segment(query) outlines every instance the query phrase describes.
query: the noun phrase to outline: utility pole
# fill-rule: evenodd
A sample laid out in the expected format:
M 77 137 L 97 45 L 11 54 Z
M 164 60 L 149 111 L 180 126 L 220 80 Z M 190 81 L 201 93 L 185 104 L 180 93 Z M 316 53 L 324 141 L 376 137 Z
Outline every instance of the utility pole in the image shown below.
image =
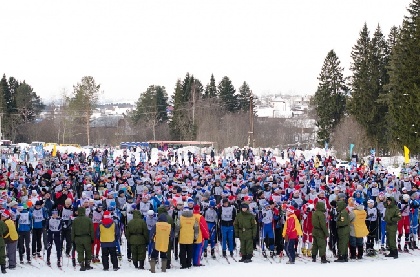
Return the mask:
M 255 146 L 254 133 L 254 122 L 253 105 L 253 95 L 251 90 L 250 97 L 250 103 L 249 107 L 250 107 L 249 113 L 250 119 L 250 133 L 249 131 L 250 137 L 250 144 L 252 144 L 252 148 L 256 147 Z
M 192 86 L 192 95 L 193 93 L 192 98 L 193 102 L 192 117 L 192 122 L 194 126 L 195 120 L 195 80 Z
M 2 121 L 3 113 L 0 113 L 0 140 L 2 140 L 3 139 L 2 134 Z

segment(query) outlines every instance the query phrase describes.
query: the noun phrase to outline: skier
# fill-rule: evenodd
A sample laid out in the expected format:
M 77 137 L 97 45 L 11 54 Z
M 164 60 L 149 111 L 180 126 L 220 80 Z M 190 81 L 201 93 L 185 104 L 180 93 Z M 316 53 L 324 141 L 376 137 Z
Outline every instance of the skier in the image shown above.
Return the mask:
M 18 214 L 16 219 L 17 225 L 18 236 L 19 236 L 18 240 L 18 244 L 20 263 L 23 264 L 23 254 L 26 253 L 27 259 L 27 263 L 31 263 L 30 240 L 30 232 L 32 228 L 32 214 L 28 210 L 26 204 L 19 204 L 18 207 L 19 214 Z
M 368 207 L 366 208 L 367 216 L 366 223 L 369 233 L 367 239 L 366 246 L 366 250 L 367 256 L 375 256 L 374 244 L 377 239 L 378 241 L 378 221 L 379 219 L 378 214 L 378 210 L 374 205 L 374 200 L 371 199 L 367 201 Z
M 349 215 L 350 223 L 350 259 L 362 259 L 363 253 L 363 243 L 364 239 L 369 233 L 365 222 L 366 218 L 366 212 L 362 204 L 356 204 L 356 208 L 351 211 Z M 356 247 L 357 249 L 357 257 L 356 254 Z
M 298 237 L 303 235 L 300 223 L 295 214 L 294 215 L 295 210 L 293 206 L 289 206 L 286 211 L 286 219 L 282 234 L 286 242 L 286 247 L 285 245 L 287 255 L 289 259 L 290 260 L 285 263 L 290 264 L 294 264 L 295 262 L 295 245 L 298 239 Z
M 215 258 L 215 249 L 217 226 L 218 217 L 217 212 L 215 209 L 216 201 L 214 200 L 210 200 L 209 202 L 209 206 L 208 208 L 204 210 L 204 217 L 207 223 L 207 227 L 209 231 L 209 239 L 204 241 L 204 247 L 203 254 L 204 252 L 204 257 L 207 257 L 207 250 L 209 242 L 210 241 L 211 256 L 214 260 Z
M 405 237 L 404 252 L 409 252 L 408 248 L 410 232 L 410 217 L 409 219 L 410 211 L 410 207 L 409 203 L 410 197 L 407 193 L 403 194 L 402 199 L 398 204 L 398 208 L 399 208 L 401 214 L 401 218 L 398 222 L 398 252 L 402 252 L 401 244 L 401 240 L 404 232 Z
M 192 265 L 193 243 L 196 238 L 197 240 L 199 226 L 195 219 L 191 210 L 187 207 L 185 207 L 184 210 L 179 218 L 179 220 L 176 224 L 176 232 L 179 238 L 179 245 L 180 251 L 179 255 L 180 259 L 181 269 L 186 269 L 191 267 Z
M 97 205 L 92 214 L 92 219 L 94 230 L 95 235 L 102 220 L 103 214 L 102 205 L 101 203 Z M 92 245 L 92 251 L 91 249 L 92 255 L 92 263 L 99 263 L 100 261 L 98 257 L 100 248 L 100 242 L 99 237 L 95 236 L 94 242 Z
M 5 245 L 4 234 L 5 236 L 8 232 L 8 228 L 6 224 L 3 220 L 10 216 L 10 213 L 5 213 L 4 209 L 1 215 L 2 220 L 0 220 L 0 265 L 1 271 L 3 274 L 7 273 L 6 268 L 6 262 Z
M 204 217 L 200 214 L 200 206 L 198 205 L 194 205 L 193 211 L 193 215 L 197 224 L 199 225 L 197 238 L 194 240 L 193 249 L 193 266 L 204 266 L 200 263 L 202 251 L 204 243 L 204 240 L 206 240 L 209 238 L 209 234 L 207 224 Z
M 46 230 L 47 228 L 48 238 L 47 259 L 47 265 L 51 267 L 50 256 L 51 256 L 52 244 L 54 243 L 56 247 L 57 265 L 59 267 L 61 267 L 61 255 L 62 251 L 61 244 L 61 235 L 62 221 L 58 216 L 58 211 L 56 210 L 52 210 L 52 214 L 51 218 L 47 221 Z
M 36 200 L 35 207 L 31 210 L 33 223 L 32 226 L 33 226 L 32 231 L 32 254 L 33 258 L 37 258 L 35 257 L 41 258 L 41 254 L 40 253 L 42 248 L 41 239 L 42 241 L 43 230 L 45 226 L 45 223 L 48 218 L 48 215 L 42 205 L 41 201 L 38 200 L 37 202 Z
M 224 198 L 222 202 L 223 202 L 223 204 L 221 208 L 220 206 L 218 213 L 220 222 L 219 225 L 220 227 L 221 225 L 222 244 L 222 253 L 223 257 L 226 257 L 226 251 L 227 247 L 226 244 L 228 244 L 228 248 L 230 253 L 230 256 L 233 256 L 233 246 L 234 248 L 233 241 L 234 231 L 233 224 L 236 214 L 236 210 L 233 205 L 230 205 L 228 199 Z
M 270 251 L 270 257 L 273 258 L 274 256 L 274 242 L 273 221 L 273 212 L 269 203 L 265 203 L 264 208 L 261 212 L 260 216 L 260 220 L 263 225 L 261 229 L 262 245 L 265 241 L 265 244 Z M 266 254 L 265 250 L 263 250 L 262 254 L 264 258 L 267 258 L 267 254 Z M 263 246 L 262 249 L 263 249 L 265 248 Z

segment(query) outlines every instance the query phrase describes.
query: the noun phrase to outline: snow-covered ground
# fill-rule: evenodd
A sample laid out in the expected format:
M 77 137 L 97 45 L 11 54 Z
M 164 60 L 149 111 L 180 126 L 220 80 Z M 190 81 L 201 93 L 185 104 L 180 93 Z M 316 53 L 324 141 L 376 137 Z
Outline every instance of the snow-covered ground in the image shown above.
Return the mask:
M 420 261 L 420 250 L 415 250 L 412 254 L 400 253 L 398 259 L 387 258 L 383 258 L 381 254 L 377 254 L 379 258 L 372 258 L 364 257 L 363 260 L 355 261 L 350 261 L 347 263 L 334 263 L 332 257 L 328 257 L 332 254 L 327 250 L 327 257 L 331 262 L 328 264 L 321 264 L 318 258 L 317 263 L 312 263 L 309 258 L 298 258 L 294 265 L 286 264 L 287 258 L 284 258 L 280 263 L 276 262 L 271 263 L 264 260 L 259 252 L 254 252 L 253 262 L 247 264 L 236 262 L 229 258 L 230 264 L 223 258 L 218 255 L 217 261 L 210 258 L 202 260 L 203 267 L 194 267 L 190 269 L 183 270 L 179 269 L 179 261 L 173 261 L 176 268 L 168 269 L 166 275 L 180 277 L 197 276 L 204 277 L 227 276 L 302 276 L 306 277 L 327 276 L 395 276 L 397 273 L 414 277 L 419 275 L 416 269 L 417 265 L 415 263 Z M 102 264 L 98 264 L 94 265 L 94 269 L 86 272 L 80 272 L 78 266 L 76 270 L 72 267 L 71 262 L 68 258 L 64 258 L 62 272 L 56 266 L 55 255 L 52 255 L 52 268 L 48 267 L 43 260 L 36 260 L 32 262 L 35 267 L 27 265 L 18 265 L 16 270 L 8 270 L 8 276 L 29 276 L 33 277 L 56 276 L 88 276 L 92 277 L 109 276 L 140 276 L 138 274 L 150 276 L 152 273 L 148 271 L 150 265 L 146 262 L 145 266 L 146 270 L 136 270 L 133 266 L 129 264 L 125 257 L 122 262 L 120 270 L 116 272 L 112 271 L 106 272 L 102 271 Z M 157 274 L 162 274 L 160 271 L 160 265 L 157 265 Z M 236 260 L 240 259 L 237 255 Z

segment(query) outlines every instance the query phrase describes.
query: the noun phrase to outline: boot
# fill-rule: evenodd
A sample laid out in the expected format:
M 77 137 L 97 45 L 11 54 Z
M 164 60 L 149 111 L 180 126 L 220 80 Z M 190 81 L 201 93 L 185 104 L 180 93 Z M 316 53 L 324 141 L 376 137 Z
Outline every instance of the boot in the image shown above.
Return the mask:
M 207 258 L 207 250 L 204 250 L 203 253 L 204 258 Z
M 57 262 L 57 267 L 61 268 L 62 267 L 61 264 L 60 258 Z
M 398 251 L 396 250 L 394 250 L 393 257 L 395 259 L 399 258 L 398 257 Z
M 82 263 L 80 263 L 80 271 L 86 271 L 85 265 L 82 261 Z
M 362 259 L 363 255 L 363 246 L 358 246 L 357 249 L 357 259 Z
M 316 262 L 316 255 L 312 255 L 312 262 Z
M 239 262 L 245 262 L 247 260 L 247 256 L 249 255 L 242 255 L 241 260 L 240 258 Z
M 321 257 L 321 262 L 322 264 L 329 263 L 331 262 L 325 258 L 327 257 L 324 255 L 322 256 Z
M 166 272 L 167 266 L 167 261 L 169 260 L 165 259 L 161 259 L 162 266 L 161 269 L 162 272 Z
M 233 257 L 234 255 L 233 251 L 230 251 L 230 256 Z
M 345 262 L 345 260 L 343 256 L 344 255 L 338 255 L 338 259 L 334 260 L 334 262 Z
M 350 246 L 350 259 L 356 259 L 356 247 L 352 246 Z
M 72 258 L 72 263 L 73 267 L 76 267 L 76 262 L 75 258 Z
M 409 251 L 408 247 L 408 243 L 405 243 L 404 248 L 404 252 L 408 253 Z
M 417 244 L 416 246 L 416 241 L 413 240 L 412 245 L 413 245 L 413 249 L 418 249 Z
M 398 250 L 390 250 L 390 252 L 384 256 L 388 258 L 389 257 L 390 258 L 394 257 L 395 253 L 396 252 L 398 256 Z
M 400 244 L 398 244 L 398 252 L 402 252 L 402 249 Z
M 248 263 L 252 262 L 252 254 L 248 255 L 246 255 L 247 257 L 245 261 L 244 262 L 244 263 Z
M 48 257 L 46 264 L 49 266 L 51 266 L 51 263 L 49 258 Z
M 267 259 L 267 255 L 265 251 L 262 251 L 262 256 L 266 259 Z
M 139 263 L 140 261 L 139 269 L 144 270 L 144 260 L 140 260 Z M 156 264 L 156 259 L 155 262 Z
M 1 272 L 2 274 L 6 274 L 7 273 L 6 269 L 6 265 L 4 264 L 2 264 L 1 267 Z
M 86 260 L 85 263 L 85 269 L 88 270 L 90 270 L 94 268 L 90 266 L 90 261 Z
M 216 259 L 214 247 L 213 249 L 212 247 L 211 252 L 211 257 L 214 259 Z
M 348 254 L 345 254 L 344 256 L 343 254 L 344 262 L 348 262 Z
M 306 252 L 306 256 L 309 257 L 313 256 L 312 255 L 312 249 L 310 249 L 308 248 Z
M 133 264 L 136 269 L 138 269 L 138 261 L 134 261 L 133 259 Z
M 222 256 L 225 257 L 226 257 L 226 250 L 222 250 Z
M 270 251 L 270 258 L 274 258 L 274 251 Z
M 151 259 L 150 262 L 150 269 L 151 273 L 155 273 L 156 259 Z
M 306 255 L 307 251 L 308 250 L 304 247 L 302 247 L 301 251 L 304 257 Z

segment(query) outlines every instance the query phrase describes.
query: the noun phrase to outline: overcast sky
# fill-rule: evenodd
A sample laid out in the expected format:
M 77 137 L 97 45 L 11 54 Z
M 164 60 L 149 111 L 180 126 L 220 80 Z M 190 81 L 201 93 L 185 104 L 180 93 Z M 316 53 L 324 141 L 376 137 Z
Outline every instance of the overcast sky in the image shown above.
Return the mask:
M 1 10 L 0 73 L 27 81 L 44 100 L 59 99 L 62 89 L 72 92 L 74 85 L 87 75 L 93 76 L 103 91 L 102 100 L 136 101 L 141 93 L 150 85 L 163 85 L 172 94 L 176 80 L 185 76 L 187 71 L 193 74 L 206 86 L 213 72 L 218 83 L 224 75 L 230 77 L 236 89 L 246 80 L 255 94 L 274 93 L 314 94 L 318 83 L 317 79 L 324 59 L 329 50 L 334 49 L 345 68 L 349 69 L 351 48 L 358 38 L 360 29 L 366 21 L 372 34 L 378 23 L 386 35 L 393 25 L 400 25 L 411 0 L 258 0 L 254 1 L 238 0 L 207 0 L 93 1 L 86 0 L 50 1 L 2 1 Z

